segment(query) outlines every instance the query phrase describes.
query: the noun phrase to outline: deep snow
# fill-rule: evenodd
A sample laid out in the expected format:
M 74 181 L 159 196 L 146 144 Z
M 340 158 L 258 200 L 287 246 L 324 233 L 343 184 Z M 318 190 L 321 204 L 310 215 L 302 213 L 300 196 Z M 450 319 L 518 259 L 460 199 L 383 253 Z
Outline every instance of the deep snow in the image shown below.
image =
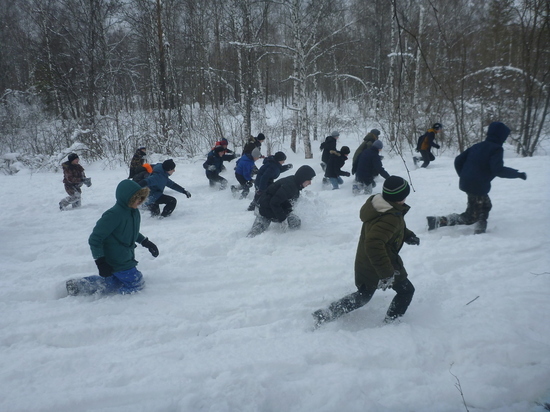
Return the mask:
M 142 212 L 142 233 L 158 245 L 161 255 L 155 259 L 139 245 L 136 253 L 147 284 L 145 290 L 133 296 L 89 297 L 64 297 L 62 291 L 65 280 L 97 273 L 86 241 L 98 217 L 114 203 L 114 188 L 127 174 L 127 168 L 105 169 L 103 165 L 82 163 L 94 185 L 83 189 L 83 208 L 60 213 L 57 202 L 65 196 L 60 173 L 22 171 L 13 176 L 0 175 L 0 229 L 2 274 L 0 278 L 0 411 L 374 411 L 378 412 L 543 411 L 541 404 L 550 401 L 550 276 L 549 237 L 550 163 L 547 156 L 518 158 L 508 149 L 505 164 L 528 173 L 528 181 L 495 179 L 491 193 L 493 206 L 486 235 L 473 235 L 473 227 L 456 227 L 427 232 L 425 215 L 464 211 L 467 196 L 459 190 L 451 155 L 438 157 L 427 169 L 411 170 L 413 191 L 407 201 L 412 208 L 405 221 L 421 240 L 420 246 L 404 246 L 401 254 L 417 292 L 407 313 L 398 325 L 381 324 L 394 291 L 378 292 L 367 306 L 313 332 L 311 312 L 354 290 L 353 263 L 361 224 L 357 213 L 367 197 L 351 195 L 351 177 L 339 191 L 322 190 L 318 151 L 312 161 L 286 151 L 295 168 L 280 177 L 293 173 L 299 165 L 310 164 L 318 174 L 295 208 L 304 223 L 301 231 L 284 233 L 275 224 L 265 233 L 253 239 L 245 238 L 255 216 L 246 210 L 249 201 L 234 199 L 229 191 L 217 192 L 209 189 L 200 158 L 190 161 L 178 159 L 173 179 L 192 193 L 192 199 L 166 189 L 179 200 L 172 217 L 159 221 Z M 387 171 L 408 178 L 403 161 L 384 152 Z M 349 144 L 353 152 L 360 142 L 340 138 L 339 145 Z M 231 162 L 224 176 L 234 184 Z

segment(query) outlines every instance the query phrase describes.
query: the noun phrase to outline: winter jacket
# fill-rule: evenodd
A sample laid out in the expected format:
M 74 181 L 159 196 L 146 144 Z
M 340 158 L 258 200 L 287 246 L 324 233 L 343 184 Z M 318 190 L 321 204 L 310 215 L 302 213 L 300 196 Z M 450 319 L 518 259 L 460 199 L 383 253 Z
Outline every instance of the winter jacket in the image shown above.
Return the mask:
M 330 151 L 335 150 L 336 150 L 337 140 L 336 138 L 332 136 L 328 136 L 325 140 L 320 146 L 320 149 L 323 151 L 321 159 L 323 163 L 328 163 L 329 158 L 330 154 Z
M 153 166 L 153 173 L 148 177 L 142 180 L 139 184 L 141 187 L 145 186 L 149 187 L 150 191 L 150 195 L 145 203 L 146 206 L 155 203 L 158 198 L 162 195 L 166 186 L 180 193 L 186 194 L 186 190 L 182 187 L 170 179 L 168 172 L 163 169 L 161 162 Z
M 77 188 L 81 188 L 83 181 L 86 177 L 84 172 L 84 168 L 79 164 L 73 164 L 66 160 L 62 165 L 64 176 L 63 183 L 66 185 L 71 185 Z
M 256 189 L 261 192 L 265 191 L 269 185 L 271 185 L 280 175 L 280 173 L 284 172 L 290 169 L 290 165 L 281 165 L 273 156 L 269 156 L 264 159 L 263 164 L 260 168 L 257 174 L 255 182 Z
M 380 279 L 391 277 L 396 269 L 401 273 L 395 280 L 403 280 L 408 276 L 399 253 L 405 239 L 415 234 L 407 229 L 404 216 L 410 208 L 407 204 L 400 205 L 396 203 L 386 201 L 380 194 L 370 196 L 360 211 L 360 218 L 363 223 L 355 259 L 355 282 L 358 289 L 362 285 L 375 289 Z
M 244 153 L 236 162 L 235 174 L 239 174 L 248 182 L 252 180 L 252 176 L 255 165 L 254 159 L 250 153 Z
M 353 157 L 352 164 L 352 174 L 355 174 L 357 166 L 358 159 L 361 153 L 365 150 L 371 147 L 374 142 L 374 141 L 378 140 L 377 136 L 372 133 L 369 132 L 364 138 L 364 140 L 361 144 L 356 150 Z
M 293 204 L 298 198 L 304 182 L 313 178 L 316 174 L 310 166 L 301 166 L 297 171 L 295 175 L 286 177 L 279 180 L 270 185 L 262 195 L 259 200 L 259 213 L 264 217 L 273 221 L 283 222 L 292 211 Z
M 141 219 L 140 210 L 128 207 L 130 200 L 135 193 L 142 189 L 139 184 L 131 180 L 124 180 L 117 185 L 116 194 L 116 204 L 111 208 L 105 212 L 97 222 L 88 240 L 94 260 L 104 256 L 106 261 L 113 268 L 113 272 L 117 272 L 130 269 L 136 266 L 138 262 L 135 259 L 134 250 L 136 246 L 136 242 L 140 243 L 146 238 L 139 232 Z
M 229 161 L 233 160 L 236 156 L 235 154 L 225 154 L 221 156 L 213 150 L 208 153 L 206 161 L 202 164 L 205 171 L 207 177 L 217 175 L 222 172 L 223 161 Z M 210 166 L 214 166 L 214 170 L 210 170 Z
M 132 178 L 135 174 L 139 172 L 140 167 L 145 163 L 145 159 L 146 153 L 144 152 L 140 149 L 138 149 L 133 156 L 131 160 L 130 165 L 129 178 Z
M 344 172 L 340 170 L 344 165 L 348 157 L 337 150 L 330 151 L 330 153 L 325 172 L 325 177 L 330 178 L 336 178 L 340 176 L 350 176 L 349 172 Z
M 379 150 L 375 147 L 371 147 L 368 149 L 364 150 L 358 158 L 356 174 L 356 180 L 368 184 L 372 182 L 376 176 L 380 175 L 386 179 L 390 176 L 383 166 L 381 158 L 379 154 Z
M 466 193 L 479 196 L 489 194 L 491 187 L 491 182 L 495 177 L 508 178 L 518 178 L 519 174 L 518 170 L 504 166 L 503 157 L 503 144 L 510 133 L 510 129 L 504 124 L 500 122 L 494 122 L 489 125 L 485 141 L 476 144 L 466 150 L 455 158 L 455 169 L 460 178 L 459 181 L 459 188 Z

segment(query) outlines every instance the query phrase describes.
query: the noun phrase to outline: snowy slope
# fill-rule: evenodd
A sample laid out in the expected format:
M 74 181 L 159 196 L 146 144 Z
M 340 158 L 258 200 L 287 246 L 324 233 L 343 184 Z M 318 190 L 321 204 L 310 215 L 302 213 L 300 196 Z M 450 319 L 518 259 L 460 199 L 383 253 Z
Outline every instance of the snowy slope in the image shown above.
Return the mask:
M 472 227 L 443 228 L 428 234 L 424 216 L 464 211 L 467 196 L 459 191 L 451 157 L 439 157 L 429 168 L 410 171 L 414 190 L 406 201 L 412 208 L 406 219 L 409 227 L 421 238 L 420 246 L 404 246 L 401 254 L 417 292 L 408 311 L 400 324 L 382 326 L 382 320 L 394 293 L 378 291 L 367 306 L 313 332 L 311 312 L 354 290 L 353 264 L 360 227 L 358 212 L 367 197 L 352 197 L 350 177 L 339 191 L 322 190 L 319 158 L 305 162 L 302 154 L 288 156 L 295 169 L 301 164 L 309 164 L 319 173 L 295 209 L 304 222 L 301 231 L 284 233 L 275 224 L 265 233 L 251 240 L 245 237 L 255 217 L 246 210 L 248 202 L 208 188 L 201 161 L 179 161 L 173 179 L 192 193 L 192 199 L 166 189 L 179 200 L 172 217 L 159 221 L 143 213 L 141 232 L 158 245 L 161 255 L 154 260 L 146 249 L 138 246 L 137 256 L 147 284 L 145 291 L 133 296 L 91 297 L 62 297 L 64 280 L 97 273 L 86 241 L 96 221 L 114 202 L 114 188 L 127 175 L 127 168 L 105 169 L 101 164 L 83 164 L 94 185 L 83 189 L 83 208 L 60 213 L 57 204 L 64 195 L 61 174 L 21 172 L 14 176 L 0 176 L 0 229 L 2 274 L 0 278 L 0 411 L 379 411 L 485 411 L 543 411 L 539 403 L 550 402 L 550 312 L 549 157 L 517 158 L 510 152 L 505 165 L 527 172 L 528 181 L 495 179 L 491 196 L 493 203 L 487 234 L 474 236 Z M 388 172 L 408 177 L 402 160 L 384 154 Z M 231 163 L 225 176 L 234 184 Z M 348 143 L 354 149 L 358 143 L 341 141 L 338 146 Z

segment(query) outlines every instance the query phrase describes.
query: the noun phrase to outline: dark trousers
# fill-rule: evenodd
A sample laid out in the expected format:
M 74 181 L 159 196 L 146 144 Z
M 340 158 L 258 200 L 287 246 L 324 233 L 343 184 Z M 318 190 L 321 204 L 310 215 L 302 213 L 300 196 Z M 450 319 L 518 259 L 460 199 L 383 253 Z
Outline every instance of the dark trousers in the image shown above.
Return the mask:
M 169 217 L 176 207 L 178 201 L 174 197 L 167 195 L 162 194 L 154 203 L 149 205 L 148 207 L 151 212 L 151 216 L 158 216 L 159 214 L 164 217 Z M 160 207 L 161 203 L 165 205 L 161 214 Z
M 357 292 L 348 295 L 330 304 L 328 309 L 329 321 L 337 319 L 343 315 L 359 308 L 367 304 L 371 299 L 377 289 L 375 287 L 368 288 L 363 284 Z M 407 279 L 399 282 L 395 282 L 392 287 L 396 294 L 389 307 L 386 315 L 386 319 L 395 319 L 403 315 L 406 311 L 412 300 L 415 289 L 411 282 Z
M 228 183 L 226 179 L 222 177 L 217 173 L 214 173 L 210 172 L 212 173 L 207 173 L 207 178 L 209 179 L 209 183 L 210 187 L 215 187 L 219 185 L 219 189 L 222 190 L 226 189 L 227 183 Z
M 421 166 L 422 168 L 426 168 L 430 163 L 430 162 L 435 160 L 435 156 L 428 150 L 420 150 L 420 153 L 422 157 L 423 163 Z
M 250 190 L 250 186 L 249 186 L 247 181 L 242 174 L 235 173 L 235 176 L 238 181 L 240 185 L 240 189 L 242 190 L 241 194 L 241 198 L 246 198 L 248 195 Z
M 460 214 L 453 214 L 446 216 L 440 218 L 440 226 L 469 225 L 476 223 L 478 223 L 478 227 L 475 231 L 481 233 L 486 230 L 489 213 L 492 208 L 492 204 L 488 195 L 476 195 L 468 194 L 468 200 L 466 211 Z

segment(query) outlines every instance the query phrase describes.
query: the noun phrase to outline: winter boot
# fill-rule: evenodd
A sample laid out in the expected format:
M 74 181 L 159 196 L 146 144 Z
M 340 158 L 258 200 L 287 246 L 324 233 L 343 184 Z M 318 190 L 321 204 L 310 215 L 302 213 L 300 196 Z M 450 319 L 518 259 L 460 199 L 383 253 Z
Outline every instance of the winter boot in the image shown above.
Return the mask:
M 231 187 L 230 188 L 233 196 L 235 199 L 238 195 L 239 190 L 240 190 L 237 186 L 231 185 Z
M 487 225 L 487 221 L 485 220 L 481 220 L 477 222 L 474 234 L 482 234 L 486 232 Z
M 439 217 L 432 216 L 428 216 L 427 218 L 428 228 L 429 231 L 433 230 L 439 227 Z
M 413 156 L 413 161 L 415 166 L 418 167 L 418 158 L 415 156 Z
M 69 296 L 75 296 L 79 294 L 79 290 L 77 282 L 75 279 L 71 279 L 66 282 L 66 288 Z

